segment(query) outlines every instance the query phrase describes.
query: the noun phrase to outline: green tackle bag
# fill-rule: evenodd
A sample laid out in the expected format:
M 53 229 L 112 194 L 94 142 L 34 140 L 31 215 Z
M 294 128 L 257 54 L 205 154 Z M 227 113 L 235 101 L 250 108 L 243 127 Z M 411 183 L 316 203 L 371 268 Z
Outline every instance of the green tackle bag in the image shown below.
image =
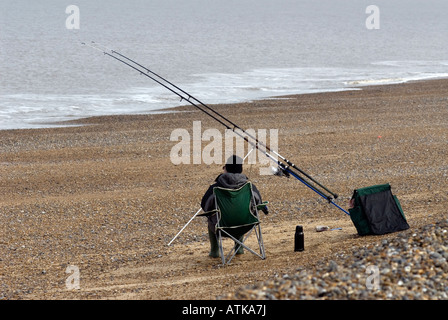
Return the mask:
M 356 228 L 359 235 L 379 235 L 408 229 L 409 227 L 398 198 L 392 194 L 390 184 L 381 184 L 354 190 L 351 202 L 353 207 L 349 209 L 350 217 Z

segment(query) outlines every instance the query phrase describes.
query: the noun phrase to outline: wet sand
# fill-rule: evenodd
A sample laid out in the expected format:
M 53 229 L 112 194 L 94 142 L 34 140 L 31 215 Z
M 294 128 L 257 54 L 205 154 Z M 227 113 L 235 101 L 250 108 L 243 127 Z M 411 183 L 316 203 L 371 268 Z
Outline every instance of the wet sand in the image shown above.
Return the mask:
M 193 121 L 201 121 L 201 130 L 215 128 L 225 133 L 221 125 L 192 106 L 180 107 L 173 112 L 159 114 L 93 117 L 72 122 L 81 126 L 43 129 L 0 131 L 0 215 L 2 234 L 0 241 L 0 299 L 213 299 L 248 285 L 275 278 L 302 268 L 310 269 L 353 249 L 396 237 L 447 217 L 448 183 L 448 80 L 432 80 L 395 85 L 364 87 L 360 90 L 302 95 L 229 105 L 216 105 L 212 107 L 243 128 L 262 129 L 278 129 L 278 151 L 339 196 L 337 203 L 346 209 L 354 188 L 390 182 L 394 194 L 399 198 L 411 229 L 407 231 L 380 236 L 358 236 L 350 218 L 342 211 L 329 204 L 296 180 L 257 174 L 262 164 L 245 165 L 244 171 L 257 186 L 264 198 L 270 202 L 270 215 L 261 217 L 267 260 L 261 260 L 248 253 L 236 257 L 228 268 L 219 266 L 221 260 L 208 257 L 209 246 L 205 218 L 197 217 L 171 245 L 166 246 L 198 209 L 202 195 L 221 169 L 222 165 L 192 164 L 173 165 L 169 152 L 178 143 L 170 140 L 171 131 L 179 127 L 192 133 Z M 305 234 L 305 252 L 293 252 L 295 225 L 303 225 Z M 74 282 L 67 283 L 69 266 L 75 266 L 80 274 L 79 289 L 71 289 Z M 343 230 L 316 232 L 318 224 Z M 202 141 L 202 149 L 210 142 Z

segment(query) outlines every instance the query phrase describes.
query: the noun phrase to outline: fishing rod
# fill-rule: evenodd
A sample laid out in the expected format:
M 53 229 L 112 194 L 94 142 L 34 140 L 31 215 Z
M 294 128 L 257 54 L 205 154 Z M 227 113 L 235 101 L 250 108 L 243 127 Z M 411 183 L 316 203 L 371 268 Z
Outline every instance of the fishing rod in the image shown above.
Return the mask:
M 141 74 L 146 76 L 168 90 L 181 98 L 181 101 L 185 100 L 201 111 L 220 123 L 228 129 L 231 130 L 257 149 L 262 152 L 273 161 L 276 162 L 281 172 L 288 176 L 291 174 L 302 183 L 342 211 L 347 214 L 349 213 L 333 202 L 332 197 L 335 199 L 339 196 L 332 192 L 327 188 L 318 182 L 290 161 L 250 134 L 222 115 L 179 87 L 146 67 L 118 52 L 92 41 L 93 45 L 83 42 L 82 44 L 102 52 L 104 54 L 132 68 Z M 328 192 L 330 195 L 327 194 L 314 185 L 313 183 Z M 286 163 L 283 163 L 271 155 L 273 154 Z M 313 182 L 307 181 L 301 174 Z M 248 137 L 254 140 L 250 142 Z M 260 146 L 265 149 L 261 151 Z M 293 169 L 298 171 L 294 173 Z M 99 47 L 105 48 L 100 49 Z
M 336 199 L 338 195 L 332 192 L 324 186 L 318 182 L 309 175 L 299 168 L 293 163 L 268 146 L 261 142 L 259 140 L 227 118 L 220 114 L 198 99 L 182 89 L 163 77 L 144 66 L 132 59 L 124 55 L 117 51 L 100 44 L 92 41 L 92 43 L 101 47 L 108 51 L 121 57 L 129 61 L 142 68 L 147 72 L 155 76 L 188 96 L 188 100 L 181 96 L 181 102 L 183 98 L 185 100 L 191 103 L 189 99 L 192 99 L 208 110 L 220 117 L 229 123 L 235 128 L 240 130 L 265 148 L 270 152 L 281 158 L 282 160 L 295 169 L 310 180 L 329 193 Z M 102 51 L 106 54 L 108 52 Z M 161 83 L 157 81 L 159 84 Z M 216 118 L 213 119 L 217 120 Z

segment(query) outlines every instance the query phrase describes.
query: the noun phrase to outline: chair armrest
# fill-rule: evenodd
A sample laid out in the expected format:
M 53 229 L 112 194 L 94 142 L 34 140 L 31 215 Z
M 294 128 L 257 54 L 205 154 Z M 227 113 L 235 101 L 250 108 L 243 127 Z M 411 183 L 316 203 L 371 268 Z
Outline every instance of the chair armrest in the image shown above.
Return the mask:
M 268 201 L 264 201 L 263 203 L 257 205 L 257 209 L 260 209 L 261 210 L 265 208 L 269 203 Z
M 267 201 L 262 202 L 264 203 L 259 204 L 256 206 L 257 210 L 261 210 L 262 211 L 266 214 L 270 213 L 269 212 L 269 208 L 268 210 L 267 204 L 269 204 L 269 202 Z
M 218 210 L 217 209 L 213 209 L 213 210 L 205 212 L 201 213 L 203 214 L 198 214 L 198 216 L 207 216 L 207 217 L 212 215 L 218 212 Z

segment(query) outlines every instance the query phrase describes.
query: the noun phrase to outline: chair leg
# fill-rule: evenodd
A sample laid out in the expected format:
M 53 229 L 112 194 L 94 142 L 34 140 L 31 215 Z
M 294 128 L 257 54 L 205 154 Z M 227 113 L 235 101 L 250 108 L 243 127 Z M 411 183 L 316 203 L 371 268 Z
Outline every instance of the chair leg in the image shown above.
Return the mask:
M 218 229 L 216 233 L 218 240 L 219 249 L 221 256 L 222 260 L 222 264 L 225 265 L 229 264 L 236 254 L 241 250 L 242 251 L 244 247 L 249 251 L 263 260 L 266 259 L 265 249 L 262 237 L 261 228 L 259 224 L 253 228 L 248 232 L 240 237 L 236 238 L 231 235 L 224 230 Z M 244 243 L 253 230 L 255 232 L 259 248 L 259 253 L 256 252 L 249 247 Z M 235 242 L 233 249 L 229 252 L 227 256 L 224 253 L 222 231 L 230 238 Z
M 263 239 L 262 237 L 261 226 L 258 224 L 256 233 L 258 242 L 259 245 L 261 258 L 264 260 L 266 257 L 264 245 Z

